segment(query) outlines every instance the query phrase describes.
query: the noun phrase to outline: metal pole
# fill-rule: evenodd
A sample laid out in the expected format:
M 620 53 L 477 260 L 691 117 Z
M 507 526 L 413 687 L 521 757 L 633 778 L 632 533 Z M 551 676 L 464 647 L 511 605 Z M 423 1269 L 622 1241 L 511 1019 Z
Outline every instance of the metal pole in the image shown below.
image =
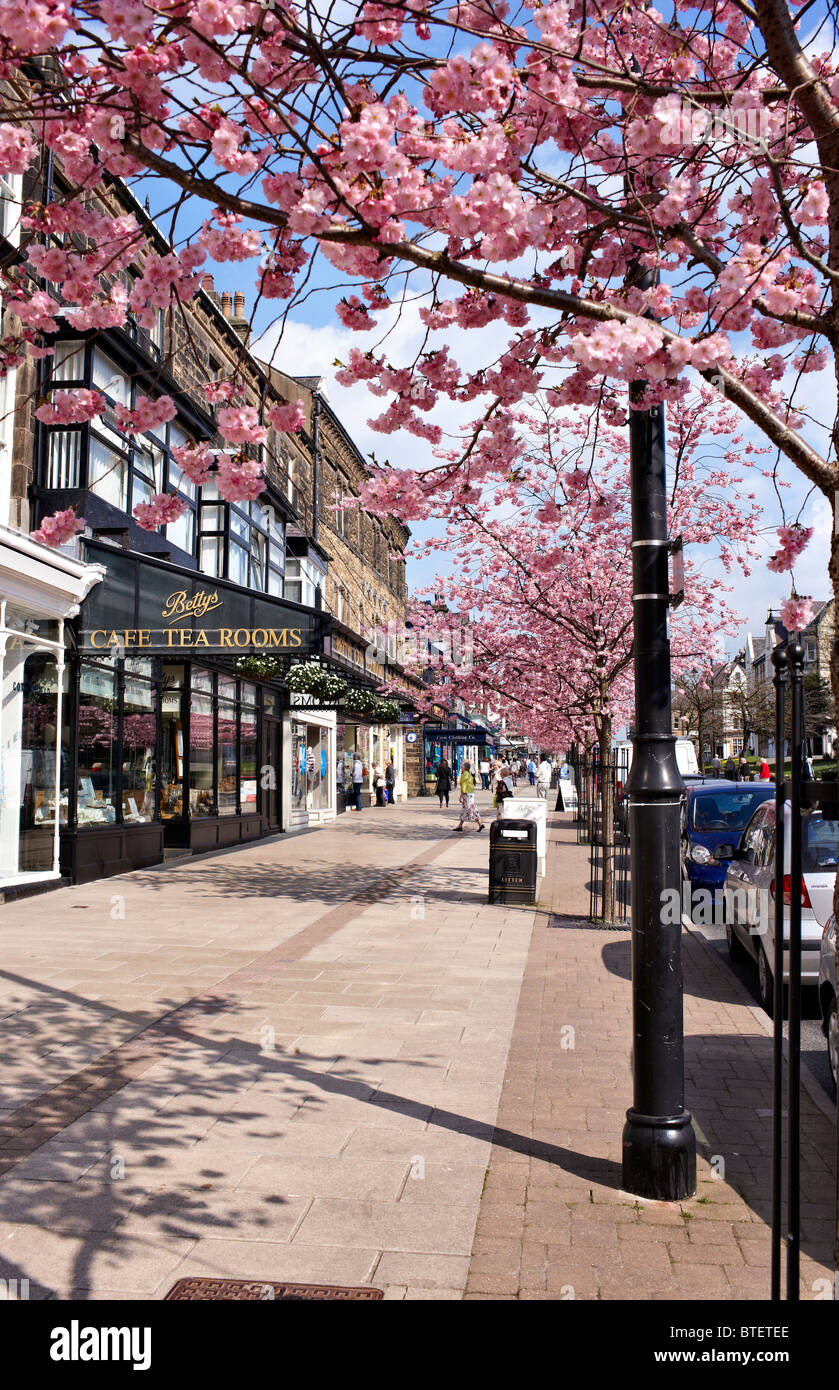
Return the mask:
M 802 777 L 802 723 L 804 646 L 797 640 L 789 644 L 792 743 L 791 754 L 789 955 L 788 1065 L 787 1222 L 786 1301 L 799 1301 L 800 1229 L 800 1038 L 801 1016 L 801 915 L 802 859 L 801 789 Z
M 626 1191 L 652 1199 L 677 1200 L 693 1195 L 696 1187 L 696 1148 L 690 1113 L 684 1108 L 684 1059 L 681 936 L 681 898 L 679 843 L 681 798 L 685 788 L 677 766 L 672 728 L 670 654 L 668 632 L 669 584 L 664 414 L 660 406 L 645 410 L 630 409 L 630 449 L 633 575 L 635 703 L 633 759 L 628 781 L 631 859 L 633 1030 L 633 1101 L 623 1130 L 623 1186 Z M 646 383 L 635 382 L 630 385 L 630 402 L 641 399 Z
M 774 945 L 773 1072 L 772 1167 L 772 1184 L 771 1301 L 781 1301 L 781 1256 L 783 1153 L 783 961 L 784 915 L 783 891 L 778 887 L 777 876 L 782 878 L 785 858 L 784 808 L 786 788 L 784 778 L 785 705 L 788 657 L 788 646 L 785 640 L 772 651 L 772 661 L 775 668 L 775 737 L 776 759 L 775 785 L 776 821 L 776 888 L 774 908 Z

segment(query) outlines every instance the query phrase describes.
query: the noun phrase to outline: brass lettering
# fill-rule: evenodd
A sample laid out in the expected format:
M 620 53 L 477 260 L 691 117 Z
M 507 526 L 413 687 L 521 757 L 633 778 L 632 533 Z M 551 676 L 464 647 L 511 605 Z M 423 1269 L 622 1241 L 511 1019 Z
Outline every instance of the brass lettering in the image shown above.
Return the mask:
M 150 629 L 142 629 L 138 631 L 138 636 L 137 645 L 142 647 L 149 646 L 151 641 L 150 633 Z
M 233 645 L 232 639 L 233 633 L 232 629 L 225 629 L 223 628 L 219 630 L 220 632 L 220 645 L 223 647 L 229 647 Z
M 193 594 L 192 598 L 188 598 L 186 590 L 175 591 L 167 599 L 161 614 L 162 618 L 172 621 L 188 616 L 203 617 L 208 612 L 222 605 L 223 600 L 219 599 L 217 590 L 210 594 L 202 589 Z
M 248 629 L 237 629 L 234 634 L 233 638 L 235 646 L 240 647 L 249 645 L 250 639 L 250 635 Z
M 291 638 L 290 646 L 299 647 L 302 645 L 302 633 L 300 629 L 293 629 L 290 634 Z
M 209 646 L 207 635 L 204 630 L 198 630 L 195 634 L 195 640 L 194 645 L 196 646 L 200 645 Z
M 263 629 L 257 629 L 252 632 L 251 641 L 252 645 L 256 646 L 265 647 L 267 644 L 267 632 Z
M 105 630 L 96 630 L 91 632 L 90 637 L 90 641 L 91 647 L 98 649 L 108 644 L 105 642 L 99 642 L 95 640 L 98 636 L 106 637 L 106 633 Z
M 268 631 L 268 646 L 278 646 L 285 644 L 280 640 L 284 633 L 274 629 Z

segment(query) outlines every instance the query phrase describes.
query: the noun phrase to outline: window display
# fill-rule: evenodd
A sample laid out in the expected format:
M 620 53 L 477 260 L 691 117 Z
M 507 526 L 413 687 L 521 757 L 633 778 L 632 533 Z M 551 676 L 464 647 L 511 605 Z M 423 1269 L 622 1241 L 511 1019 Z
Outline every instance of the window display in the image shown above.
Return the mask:
M 78 713 L 78 764 L 77 817 L 79 826 L 110 824 L 116 822 L 118 750 L 117 735 L 118 699 L 117 676 L 114 668 L 83 661 L 80 675 Z

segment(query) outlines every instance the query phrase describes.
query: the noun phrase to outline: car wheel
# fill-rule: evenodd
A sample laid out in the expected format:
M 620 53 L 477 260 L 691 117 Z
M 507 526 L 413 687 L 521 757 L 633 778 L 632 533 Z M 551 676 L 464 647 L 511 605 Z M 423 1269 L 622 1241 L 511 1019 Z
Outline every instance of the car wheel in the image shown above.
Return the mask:
M 746 960 L 748 956 L 748 952 L 734 931 L 732 923 L 726 919 L 725 924 L 725 933 L 729 957 L 733 963 L 740 963 Z
M 839 1084 L 839 1013 L 837 1013 L 837 1000 L 834 996 L 826 1017 L 826 1028 L 828 1056 L 835 1092 Z

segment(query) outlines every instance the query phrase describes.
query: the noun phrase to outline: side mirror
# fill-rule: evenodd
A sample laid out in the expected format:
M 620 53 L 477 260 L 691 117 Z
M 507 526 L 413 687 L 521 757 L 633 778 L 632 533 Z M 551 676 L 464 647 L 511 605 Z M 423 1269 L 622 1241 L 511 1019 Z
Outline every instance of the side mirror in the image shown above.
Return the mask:
M 717 862 L 723 862 L 733 860 L 739 857 L 737 851 L 737 846 L 730 843 L 719 845 L 713 852 L 713 859 Z

